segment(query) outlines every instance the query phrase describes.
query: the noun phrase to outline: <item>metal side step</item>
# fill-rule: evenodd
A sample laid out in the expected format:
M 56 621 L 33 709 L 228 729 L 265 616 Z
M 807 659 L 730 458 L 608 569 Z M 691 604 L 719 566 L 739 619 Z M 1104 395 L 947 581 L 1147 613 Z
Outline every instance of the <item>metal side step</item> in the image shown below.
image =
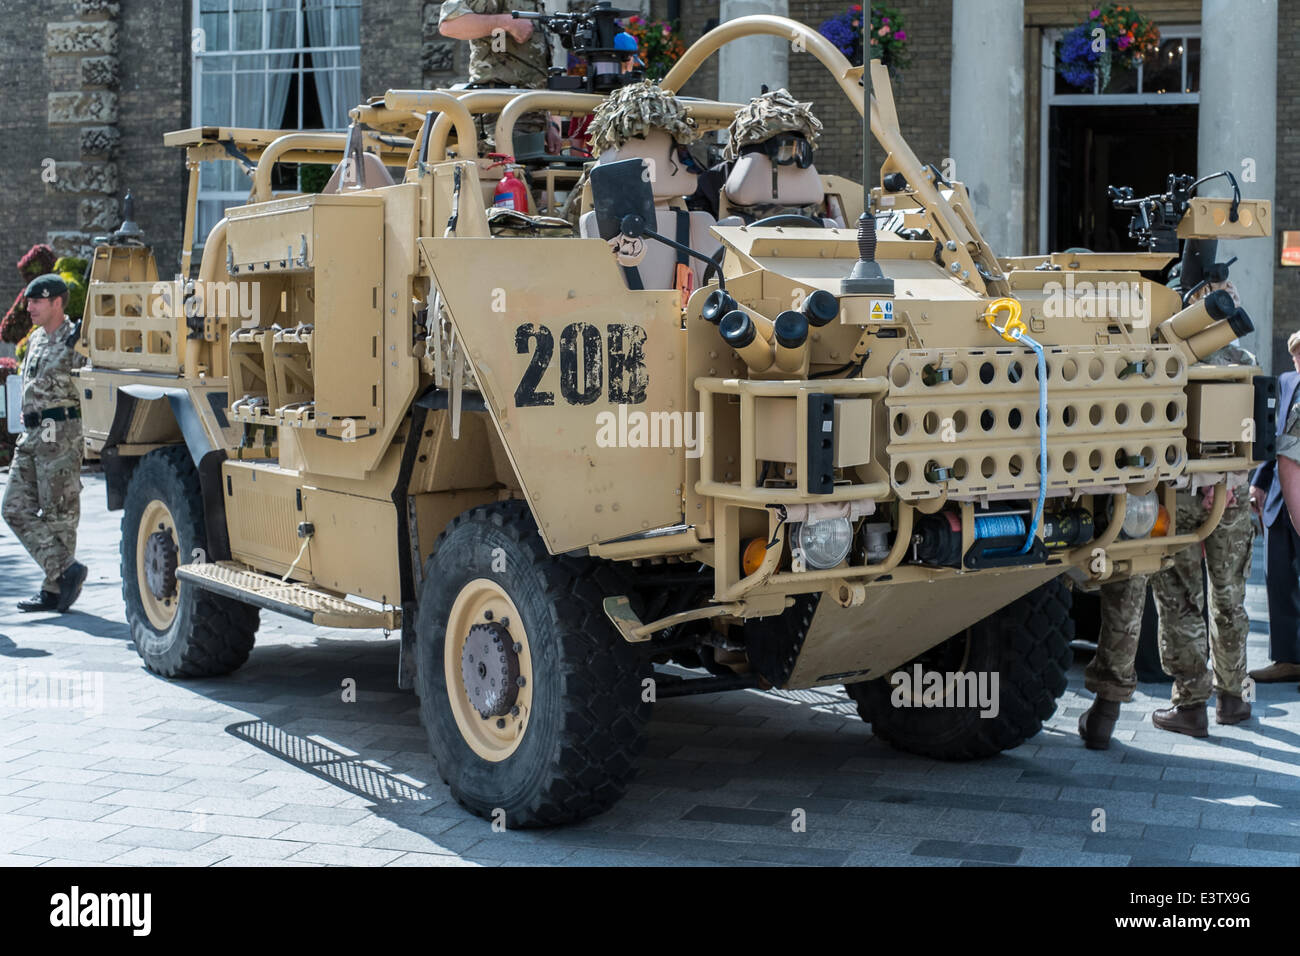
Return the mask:
M 359 629 L 382 628 L 395 631 L 400 628 L 401 611 L 395 609 L 384 611 L 374 610 L 303 584 L 282 582 L 279 578 L 258 572 L 232 561 L 183 565 L 176 570 L 177 577 L 203 589 L 321 626 Z

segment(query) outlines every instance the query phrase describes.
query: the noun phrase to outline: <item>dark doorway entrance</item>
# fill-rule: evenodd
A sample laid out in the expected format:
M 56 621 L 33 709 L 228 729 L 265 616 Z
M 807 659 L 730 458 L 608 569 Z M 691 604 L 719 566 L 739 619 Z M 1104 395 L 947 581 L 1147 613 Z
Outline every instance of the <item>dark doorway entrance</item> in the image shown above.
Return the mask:
M 1050 108 L 1048 216 L 1048 244 L 1053 252 L 1079 246 L 1094 251 L 1137 251 L 1138 245 L 1126 235 L 1130 214 L 1114 210 L 1107 196 L 1107 186 L 1132 186 L 1136 195 L 1148 195 L 1165 190 L 1168 173 L 1196 173 L 1198 106 L 1189 104 L 1163 105 L 1054 106 Z

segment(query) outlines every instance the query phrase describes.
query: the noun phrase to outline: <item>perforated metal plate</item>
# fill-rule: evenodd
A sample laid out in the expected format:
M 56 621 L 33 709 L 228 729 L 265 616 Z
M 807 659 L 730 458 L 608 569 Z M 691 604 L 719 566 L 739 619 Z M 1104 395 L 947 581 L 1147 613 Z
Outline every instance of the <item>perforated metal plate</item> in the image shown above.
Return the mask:
M 1037 491 L 1039 480 L 1038 382 L 1036 356 L 1029 348 L 1007 346 L 1002 348 L 904 350 L 889 364 L 890 391 L 885 401 L 889 418 L 889 465 L 892 488 L 906 501 L 938 496 L 945 488 L 951 496 Z M 1048 443 L 1047 482 L 1049 493 L 1105 484 L 1121 484 L 1179 476 L 1188 458 L 1185 439 L 1187 366 L 1185 358 L 1170 345 L 1045 347 L 1048 375 Z
M 176 573 L 178 578 L 256 606 L 278 611 L 319 625 L 340 628 L 378 628 L 395 629 L 400 626 L 400 614 L 394 610 L 375 610 L 315 589 L 301 583 L 283 582 L 278 578 L 255 571 L 235 562 L 224 561 L 181 566 Z

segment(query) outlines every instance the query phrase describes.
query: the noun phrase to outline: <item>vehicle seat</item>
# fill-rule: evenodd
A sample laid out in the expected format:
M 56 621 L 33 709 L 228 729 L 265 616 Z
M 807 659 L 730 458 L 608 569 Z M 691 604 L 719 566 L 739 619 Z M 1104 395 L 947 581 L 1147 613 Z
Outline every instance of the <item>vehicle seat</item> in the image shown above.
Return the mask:
M 825 198 L 821 177 L 814 163 L 803 170 L 796 165 L 777 166 L 776 193 L 774 197 L 772 186 L 772 160 L 763 152 L 750 152 L 742 155 L 734 164 L 721 191 L 730 209 L 772 206 L 792 207 L 816 205 L 823 206 Z M 742 225 L 754 218 L 738 211 L 720 220 L 719 225 Z M 846 227 L 840 217 L 828 218 L 822 217 L 827 227 Z
M 636 158 L 651 159 L 653 176 L 651 184 L 656 206 L 656 232 L 669 238 L 676 239 L 678 214 L 668 205 L 672 199 L 680 199 L 695 192 L 698 176 L 686 171 L 674 157 L 670 160 L 674 142 L 669 133 L 654 129 L 646 138 L 635 137 L 620 147 L 604 150 L 596 161 L 601 164 Z M 646 240 L 646 256 L 635 269 L 644 289 L 671 289 L 675 287 L 677 252 L 655 240 Z M 691 211 L 688 245 L 701 254 L 712 256 L 720 248 L 720 242 L 709 232 L 716 221 L 708 212 Z M 588 212 L 580 218 L 580 233 L 583 238 L 600 238 L 594 212 Z M 691 257 L 689 264 L 695 274 L 696 286 L 701 286 L 707 265 Z

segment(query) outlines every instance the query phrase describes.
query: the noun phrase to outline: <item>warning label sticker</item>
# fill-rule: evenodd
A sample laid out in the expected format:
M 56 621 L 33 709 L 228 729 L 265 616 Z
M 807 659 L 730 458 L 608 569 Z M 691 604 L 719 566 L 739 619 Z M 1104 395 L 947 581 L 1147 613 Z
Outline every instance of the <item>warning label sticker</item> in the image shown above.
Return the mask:
M 893 307 L 895 302 L 891 299 L 877 299 L 871 300 L 870 315 L 872 321 L 892 321 L 894 317 Z

